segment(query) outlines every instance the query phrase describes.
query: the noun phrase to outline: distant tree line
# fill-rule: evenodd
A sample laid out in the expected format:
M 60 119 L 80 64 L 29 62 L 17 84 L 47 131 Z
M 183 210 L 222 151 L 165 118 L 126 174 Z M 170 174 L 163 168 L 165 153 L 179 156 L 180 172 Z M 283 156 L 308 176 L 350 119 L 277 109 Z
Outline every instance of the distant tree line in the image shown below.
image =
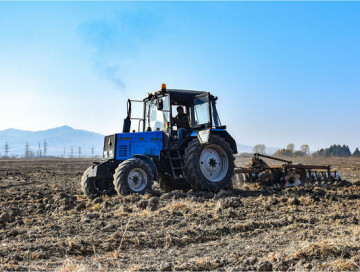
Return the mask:
M 291 143 L 290 143 L 285 147 L 287 148 L 277 150 L 274 154 L 276 156 L 296 157 L 302 156 L 306 156 L 310 155 L 310 148 L 308 144 L 305 144 L 301 145 L 299 150 L 296 150 L 295 148 L 295 144 Z
M 330 157 L 334 156 L 339 157 L 349 157 L 351 156 L 360 157 L 360 151 L 357 147 L 352 154 L 348 145 L 338 145 L 334 144 L 327 148 L 322 148 L 316 152 L 310 153 L 310 148 L 308 144 L 304 144 L 300 146 L 300 149 L 296 150 L 295 144 L 289 143 L 285 148 L 277 150 L 273 155 L 283 157 L 296 157 L 307 156 L 326 157 Z M 254 145 L 253 152 L 257 153 L 266 154 L 266 145 L 262 144 Z
M 346 145 L 331 145 L 329 148 L 321 149 L 315 152 L 313 155 L 314 156 L 330 157 L 332 156 L 343 157 L 347 157 L 352 156 L 352 154 L 348 146 Z M 358 148 L 354 151 L 354 156 L 360 156 L 355 154 L 359 153 L 359 152 Z

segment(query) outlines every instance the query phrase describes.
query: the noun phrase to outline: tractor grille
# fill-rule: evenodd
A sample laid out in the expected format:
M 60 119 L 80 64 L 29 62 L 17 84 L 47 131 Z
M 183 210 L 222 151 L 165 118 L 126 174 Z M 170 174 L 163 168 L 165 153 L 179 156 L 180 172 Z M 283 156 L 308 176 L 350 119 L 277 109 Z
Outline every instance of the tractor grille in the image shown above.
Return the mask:
M 128 157 L 128 151 L 129 145 L 119 145 L 118 148 L 118 156 L 120 157 L 124 157 L 124 158 Z

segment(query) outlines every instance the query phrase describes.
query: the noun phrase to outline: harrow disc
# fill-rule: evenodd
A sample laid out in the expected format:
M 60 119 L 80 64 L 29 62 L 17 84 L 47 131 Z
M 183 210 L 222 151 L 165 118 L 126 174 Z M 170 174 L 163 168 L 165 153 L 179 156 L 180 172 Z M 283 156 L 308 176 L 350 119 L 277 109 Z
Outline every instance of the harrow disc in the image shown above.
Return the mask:
M 240 167 L 235 169 L 236 176 L 235 177 L 238 183 L 242 185 L 256 182 L 266 186 L 277 185 L 289 187 L 300 186 L 319 186 L 323 184 L 333 183 L 341 181 L 341 177 L 339 171 L 331 171 L 330 165 L 312 165 L 294 164 L 290 161 L 266 155 L 255 153 L 250 164 L 246 167 Z M 259 157 L 280 161 L 284 163 L 280 165 L 269 165 Z

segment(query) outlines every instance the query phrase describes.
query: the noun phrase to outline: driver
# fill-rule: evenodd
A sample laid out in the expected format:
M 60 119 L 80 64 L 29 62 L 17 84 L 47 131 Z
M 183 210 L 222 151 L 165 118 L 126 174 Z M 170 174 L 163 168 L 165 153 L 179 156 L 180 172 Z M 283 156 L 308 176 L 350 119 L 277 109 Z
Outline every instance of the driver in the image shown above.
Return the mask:
M 178 146 L 186 136 L 188 134 L 189 124 L 189 120 L 188 115 L 184 113 L 184 110 L 182 106 L 178 106 L 177 109 L 177 115 L 174 119 L 174 120 L 173 124 L 177 126 L 178 142 Z

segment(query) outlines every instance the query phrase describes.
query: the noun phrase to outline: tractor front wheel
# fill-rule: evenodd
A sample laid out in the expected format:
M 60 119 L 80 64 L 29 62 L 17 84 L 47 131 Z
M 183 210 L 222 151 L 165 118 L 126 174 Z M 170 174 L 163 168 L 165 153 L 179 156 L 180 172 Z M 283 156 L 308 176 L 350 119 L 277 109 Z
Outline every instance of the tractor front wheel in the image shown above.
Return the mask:
M 151 191 L 153 183 L 154 178 L 150 166 L 144 161 L 140 159 L 136 158 L 132 158 L 125 161 L 120 164 L 115 171 L 114 178 L 114 186 L 117 193 L 123 196 L 136 193 L 139 194 L 144 194 L 147 192 Z
M 84 193 L 87 197 L 106 195 L 113 195 L 115 192 L 112 180 L 108 179 L 101 179 L 93 177 L 89 177 L 89 172 L 91 168 L 90 166 L 84 173 L 81 179 L 81 188 Z
M 189 143 L 188 147 L 185 150 L 185 171 L 188 183 L 196 190 L 201 191 L 210 191 L 217 192 L 221 189 L 225 189 L 231 186 L 232 178 L 234 174 L 234 170 L 235 166 L 234 161 L 235 159 L 231 148 L 228 142 L 223 138 L 217 135 L 211 135 L 207 144 L 202 144 L 196 139 Z

